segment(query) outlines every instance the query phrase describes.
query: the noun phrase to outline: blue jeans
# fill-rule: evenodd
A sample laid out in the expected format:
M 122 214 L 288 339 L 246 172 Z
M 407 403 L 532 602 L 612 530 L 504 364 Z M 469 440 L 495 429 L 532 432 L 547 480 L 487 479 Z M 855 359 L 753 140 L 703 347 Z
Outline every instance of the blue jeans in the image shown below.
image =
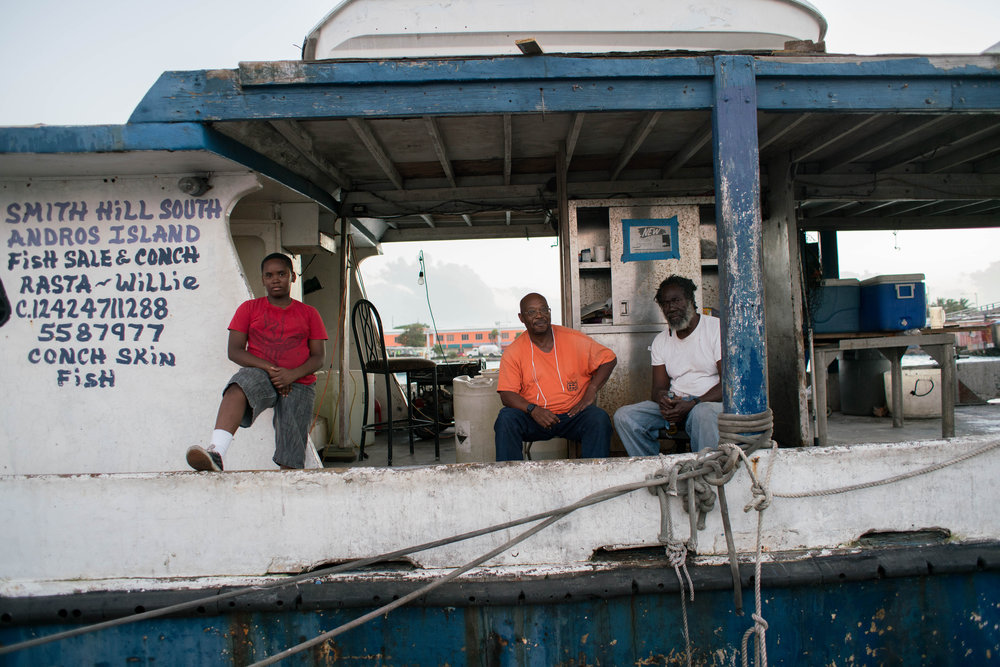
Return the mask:
M 617 432 L 630 456 L 650 456 L 659 454 L 660 446 L 656 436 L 661 428 L 669 428 L 669 422 L 661 415 L 658 403 L 648 400 L 639 403 L 623 406 L 615 412 L 614 421 Z M 700 402 L 687 415 L 685 429 L 691 439 L 691 451 L 695 452 L 717 446 L 719 441 L 718 418 L 724 406 L 721 402 Z
M 581 458 L 600 458 L 609 456 L 612 427 L 610 419 L 606 412 L 592 404 L 573 417 L 563 414 L 558 415 L 559 423 L 549 428 L 542 428 L 528 413 L 508 407 L 501 408 L 495 423 L 496 461 L 523 460 L 523 443 L 560 438 L 579 441 L 581 445 Z

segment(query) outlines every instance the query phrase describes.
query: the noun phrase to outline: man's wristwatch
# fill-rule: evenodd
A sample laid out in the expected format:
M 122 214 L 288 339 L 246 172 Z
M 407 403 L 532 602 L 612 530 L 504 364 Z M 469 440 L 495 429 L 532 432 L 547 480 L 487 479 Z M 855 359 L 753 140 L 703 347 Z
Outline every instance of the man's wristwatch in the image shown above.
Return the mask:
M 536 404 L 529 404 L 526 408 L 526 413 L 530 415 L 535 408 L 536 408 Z

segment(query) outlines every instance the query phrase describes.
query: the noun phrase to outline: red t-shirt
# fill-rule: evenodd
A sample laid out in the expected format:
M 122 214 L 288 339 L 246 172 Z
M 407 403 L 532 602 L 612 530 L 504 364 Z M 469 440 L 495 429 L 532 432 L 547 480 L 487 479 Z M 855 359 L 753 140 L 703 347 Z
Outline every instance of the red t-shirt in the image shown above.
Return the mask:
M 546 353 L 532 344 L 527 333 L 521 335 L 505 349 L 501 359 L 498 386 L 498 391 L 510 391 L 518 394 L 530 402 L 546 408 L 557 414 L 564 414 L 577 403 L 590 382 L 592 374 L 602 365 L 617 358 L 612 351 L 579 331 L 552 324 L 554 349 Z
M 248 337 L 247 350 L 252 354 L 282 368 L 292 369 L 302 365 L 310 357 L 309 340 L 326 340 L 328 336 L 318 311 L 312 307 L 295 300 L 285 309 L 270 304 L 266 296 L 244 302 L 237 310 L 233 317 L 228 329 L 245 333 Z M 302 384 L 313 384 L 316 380 L 315 375 L 309 374 L 296 381 Z

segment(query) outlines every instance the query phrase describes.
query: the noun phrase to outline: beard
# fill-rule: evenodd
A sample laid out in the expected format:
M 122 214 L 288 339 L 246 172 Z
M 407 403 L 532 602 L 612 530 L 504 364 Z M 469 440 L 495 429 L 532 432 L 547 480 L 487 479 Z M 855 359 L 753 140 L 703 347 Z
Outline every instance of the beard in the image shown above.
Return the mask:
M 669 328 L 673 331 L 683 331 L 689 327 L 696 314 L 696 310 L 693 303 L 688 302 L 687 306 L 682 314 L 667 317 L 667 321 Z

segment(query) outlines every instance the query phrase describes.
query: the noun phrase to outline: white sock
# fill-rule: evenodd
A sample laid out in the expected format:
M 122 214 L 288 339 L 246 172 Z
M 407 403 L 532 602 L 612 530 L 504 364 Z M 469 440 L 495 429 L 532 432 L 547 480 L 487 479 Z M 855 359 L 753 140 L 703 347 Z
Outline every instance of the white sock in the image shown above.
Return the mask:
M 220 456 L 224 457 L 234 437 L 234 435 L 223 429 L 214 429 L 211 439 L 211 446 Z

